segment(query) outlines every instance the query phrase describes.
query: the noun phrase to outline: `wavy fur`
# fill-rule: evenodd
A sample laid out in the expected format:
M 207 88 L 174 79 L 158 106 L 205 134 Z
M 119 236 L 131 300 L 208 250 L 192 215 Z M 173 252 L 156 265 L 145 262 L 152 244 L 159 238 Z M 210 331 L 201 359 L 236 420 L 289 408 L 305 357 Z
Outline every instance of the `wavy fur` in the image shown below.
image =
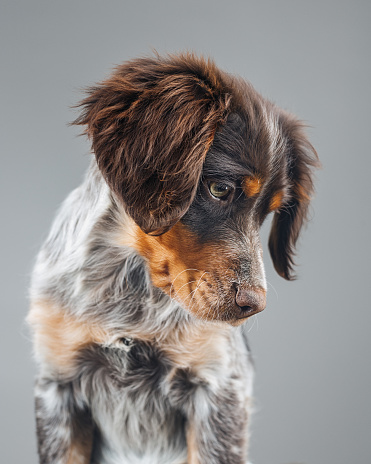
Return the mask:
M 266 284 L 258 229 L 271 211 L 275 210 L 269 246 L 277 272 L 287 279 L 291 279 L 294 249 L 300 230 L 306 218 L 310 197 L 313 191 L 312 172 L 317 156 L 304 134 L 302 123 L 259 95 L 250 84 L 219 70 L 212 61 L 187 54 L 132 60 L 118 67 L 108 79 L 88 90 L 75 124 L 85 126 L 95 155 L 82 185 L 72 192 L 61 207 L 37 259 L 31 283 L 31 308 L 28 320 L 34 332 L 34 343 L 39 372 L 35 393 L 39 457 L 42 464 L 246 464 L 253 372 L 243 321 L 265 308 Z

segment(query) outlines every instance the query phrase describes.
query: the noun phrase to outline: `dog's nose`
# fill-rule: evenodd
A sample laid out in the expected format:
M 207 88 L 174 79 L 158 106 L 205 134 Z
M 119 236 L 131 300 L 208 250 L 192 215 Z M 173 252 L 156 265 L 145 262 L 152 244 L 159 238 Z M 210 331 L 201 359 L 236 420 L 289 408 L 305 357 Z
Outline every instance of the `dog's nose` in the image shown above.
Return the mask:
M 266 293 L 263 289 L 257 288 L 249 288 L 237 287 L 236 291 L 236 295 L 235 299 L 236 303 L 246 315 L 251 315 L 255 314 L 264 310 L 266 306 Z

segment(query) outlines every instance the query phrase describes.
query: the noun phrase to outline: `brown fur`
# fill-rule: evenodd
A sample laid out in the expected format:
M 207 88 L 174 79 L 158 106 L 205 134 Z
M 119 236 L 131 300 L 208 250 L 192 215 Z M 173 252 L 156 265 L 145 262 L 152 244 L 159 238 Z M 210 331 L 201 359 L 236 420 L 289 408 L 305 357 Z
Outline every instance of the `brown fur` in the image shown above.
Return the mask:
M 281 191 L 282 192 L 278 192 L 272 196 L 270 203 L 270 211 L 273 211 L 278 209 L 281 207 L 283 198 L 284 197 L 284 193 Z
M 283 161 L 288 170 L 290 184 L 298 183 L 300 187 L 292 189 L 293 197 L 286 209 L 275 214 L 269 246 L 276 270 L 284 278 L 291 280 L 294 261 L 294 248 L 302 225 L 306 219 L 309 200 L 313 192 L 311 168 L 319 165 L 316 152 L 305 136 L 302 123 L 264 99 L 246 82 L 219 70 L 212 61 L 189 54 L 161 57 L 137 59 L 120 65 L 108 79 L 88 90 L 88 96 L 79 104 L 84 109 L 74 123 L 80 125 L 86 125 L 86 132 L 92 141 L 92 147 L 102 174 L 129 214 L 144 232 L 156 235 L 166 232 L 186 213 L 194 198 L 200 178 L 204 161 L 216 134 L 231 113 L 237 113 L 246 121 L 250 138 L 255 141 L 250 154 L 253 164 L 260 165 L 262 151 L 268 153 L 271 149 L 271 140 L 264 123 L 265 114 L 272 113 L 277 119 L 277 127 L 281 128 L 284 136 L 279 142 L 278 152 L 288 148 L 288 159 Z M 251 180 L 245 179 L 244 189 L 247 196 L 255 196 L 261 190 L 261 184 L 256 176 Z
M 171 228 L 187 210 L 194 197 L 205 157 L 213 141 L 216 130 L 224 121 L 230 109 L 233 83 L 230 77 L 216 68 L 212 61 L 186 54 L 184 55 L 133 60 L 118 67 L 111 77 L 89 90 L 89 95 L 80 105 L 85 109 L 74 124 L 87 125 L 86 132 L 91 139 L 98 164 L 109 185 L 122 201 L 129 214 L 146 233 L 158 234 Z
M 92 448 L 93 436 L 92 434 L 89 441 L 83 442 L 77 442 L 73 444 L 70 448 L 67 463 L 65 464 L 89 464 L 91 456 Z
M 242 186 L 243 190 L 247 197 L 253 197 L 259 194 L 261 190 L 263 184 L 262 180 L 259 176 L 249 177 L 251 176 L 246 176 L 242 184 Z
M 182 223 L 178 222 L 171 230 L 159 236 L 153 236 L 146 234 L 134 223 L 124 231 L 123 236 L 119 238 L 119 243 L 131 246 L 137 250 L 146 260 L 148 264 L 153 284 L 175 299 L 182 302 L 184 306 L 198 318 L 205 320 L 219 320 L 232 321 L 236 316 L 235 312 L 238 308 L 233 309 L 234 299 L 230 293 L 231 285 L 230 280 L 234 278 L 232 258 L 233 254 L 229 256 L 227 244 L 223 242 L 217 242 L 201 244 L 196 236 Z M 219 286 L 215 279 L 219 281 L 225 289 L 225 305 L 214 291 Z M 234 321 L 234 326 L 242 323 L 243 319 Z
M 187 463 L 190 464 L 200 464 L 198 449 L 197 442 L 196 431 L 194 427 L 190 424 L 188 425 L 186 438 L 187 440 Z
M 34 329 L 36 349 L 42 369 L 36 400 L 40 457 L 46 462 L 55 462 L 54 456 L 61 456 L 69 464 L 86 464 L 99 458 L 91 453 L 111 452 L 119 442 L 130 448 L 138 431 L 138 448 L 152 435 L 139 431 L 149 423 L 156 441 L 162 435 L 158 429 L 171 405 L 181 421 L 179 434 L 187 427 L 188 463 L 212 462 L 237 464 L 246 461 L 248 412 L 242 407 L 248 404 L 246 382 L 251 382 L 248 352 L 242 331 L 230 329 L 265 308 L 266 298 L 259 230 L 269 211 L 275 210 L 269 245 L 276 271 L 287 280 L 292 278 L 294 248 L 305 219 L 313 190 L 312 168 L 317 165 L 317 155 L 304 134 L 303 124 L 262 97 L 247 83 L 219 70 L 212 61 L 189 54 L 174 56 L 136 59 L 117 67 L 110 77 L 90 89 L 80 105 L 82 112 L 74 124 L 85 125 L 99 169 L 110 189 L 101 191 L 109 201 L 87 235 L 80 235 L 80 224 L 85 233 L 84 216 L 76 218 L 76 212 L 91 206 L 98 180 L 95 172 L 89 172 L 87 197 L 76 198 L 72 218 L 65 210 L 63 219 L 77 247 L 87 238 L 85 253 L 70 253 L 60 253 L 66 242 L 58 224 L 40 257 L 42 269 L 52 269 L 57 255 L 62 261 L 59 272 L 43 275 L 39 300 L 32 305 L 29 320 Z M 150 290 L 148 274 L 143 275 L 143 259 L 121 246 L 131 246 L 145 259 L 153 285 L 174 299 L 194 317 L 169 304 L 169 300 Z M 208 189 L 212 180 L 225 181 L 229 190 L 226 198 L 216 198 Z M 94 383 L 94 394 L 82 401 L 80 385 Z M 93 447 L 95 420 L 101 413 L 105 419 L 96 423 L 104 440 L 96 433 L 98 445 Z M 65 308 L 42 299 L 44 295 L 50 295 Z M 70 307 L 78 308 L 84 319 L 71 315 Z M 127 399 L 133 403 L 125 419 L 123 414 Z M 88 319 L 110 327 L 111 335 Z M 119 366 L 120 352 L 115 348 L 123 348 L 126 354 Z M 163 443 L 166 448 L 173 432 L 172 428 Z M 131 418 L 138 419 L 133 430 L 129 430 Z M 59 418 L 55 405 L 65 408 Z M 129 433 L 118 427 L 121 420 Z M 74 265 L 64 268 L 63 259 Z M 54 395 L 55 404 L 51 403 L 48 395 Z M 105 428 L 111 415 L 112 424 Z M 118 234 L 112 244 L 112 234 Z M 168 399 L 161 394 L 167 390 Z
M 289 161 L 288 176 L 290 182 L 294 187 L 291 191 L 291 197 L 288 203 L 285 207 L 277 211 L 274 216 L 269 241 L 269 248 L 275 268 L 279 275 L 288 280 L 292 280 L 296 277 L 293 274 L 295 247 L 301 229 L 307 218 L 310 200 L 313 194 L 314 190 L 312 171 L 314 167 L 318 168 L 320 165 L 316 151 L 308 140 L 304 131 L 305 127 L 303 123 L 291 115 L 282 111 L 280 118 L 280 122 L 284 134 L 289 142 L 287 157 Z
M 28 320 L 34 331 L 36 352 L 51 368 L 63 373 L 67 374 L 73 369 L 75 360 L 80 350 L 89 345 L 95 343 L 104 343 L 107 338 L 107 334 L 97 326 L 83 322 L 71 315 L 61 308 L 57 308 L 54 304 L 47 301 L 36 301 L 32 305 L 28 318 Z
M 294 190 L 297 197 L 299 201 L 303 201 L 308 203 L 311 199 L 310 194 L 310 192 L 307 192 L 303 186 L 298 183 L 296 183 L 294 187 Z

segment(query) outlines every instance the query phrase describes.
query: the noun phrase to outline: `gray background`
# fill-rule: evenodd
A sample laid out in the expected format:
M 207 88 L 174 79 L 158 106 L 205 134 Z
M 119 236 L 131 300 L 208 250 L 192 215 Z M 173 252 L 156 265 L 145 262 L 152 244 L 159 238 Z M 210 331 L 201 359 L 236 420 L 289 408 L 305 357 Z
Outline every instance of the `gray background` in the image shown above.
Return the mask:
M 311 124 L 310 135 L 324 166 L 317 176 L 317 193 L 313 205 L 312 220 L 300 241 L 299 280 L 291 284 L 274 274 L 267 252 L 265 258 L 270 285 L 268 307 L 248 329 L 257 366 L 256 389 L 256 412 L 252 424 L 251 457 L 255 464 L 342 464 L 371 462 L 371 408 L 370 329 L 371 321 L 369 295 L 370 231 L 370 45 L 371 3 L 367 1 L 172 1 L 1 1 L 0 5 L 1 81 L 1 229 L 1 290 L 0 361 L 1 371 L 0 450 L 2 463 L 36 463 L 32 391 L 35 372 L 28 332 L 23 321 L 27 312 L 27 288 L 34 257 L 49 228 L 55 210 L 71 189 L 78 185 L 88 164 L 89 144 L 77 135 L 78 129 L 66 126 L 77 114 L 69 108 L 82 97 L 81 88 L 105 77 L 114 65 L 132 57 L 150 53 L 153 47 L 160 52 L 190 50 L 213 56 L 220 67 L 250 80 L 261 93 Z M 262 232 L 266 243 L 266 227 Z

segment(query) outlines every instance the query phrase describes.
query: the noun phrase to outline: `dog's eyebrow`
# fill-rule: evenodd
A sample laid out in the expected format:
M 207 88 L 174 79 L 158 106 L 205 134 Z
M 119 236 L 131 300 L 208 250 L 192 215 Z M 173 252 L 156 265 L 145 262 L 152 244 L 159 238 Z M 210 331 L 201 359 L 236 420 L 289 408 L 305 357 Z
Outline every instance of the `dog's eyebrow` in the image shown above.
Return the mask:
M 234 180 L 241 179 L 247 176 L 252 176 L 255 174 L 255 170 L 242 161 L 237 153 L 226 153 L 219 149 L 211 149 L 207 156 L 204 164 L 202 173 L 203 177 L 217 177 L 215 178 L 227 177 Z

